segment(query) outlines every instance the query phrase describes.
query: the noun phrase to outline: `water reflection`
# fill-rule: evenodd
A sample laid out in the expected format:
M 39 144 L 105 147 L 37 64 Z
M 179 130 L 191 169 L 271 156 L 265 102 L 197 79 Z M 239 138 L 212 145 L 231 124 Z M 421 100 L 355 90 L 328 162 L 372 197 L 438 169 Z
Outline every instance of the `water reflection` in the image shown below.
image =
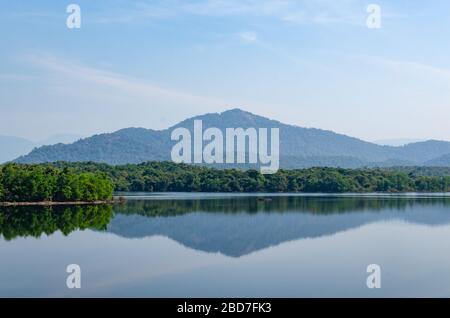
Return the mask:
M 78 206 L 30 207 L 6 207 L 0 208 L 0 234 L 7 241 L 12 240 L 18 237 L 33 237 L 38 238 L 44 235 L 49 235 L 59 231 L 68 236 L 72 231 L 89 229 L 102 230 L 106 230 L 108 225 L 112 218 L 113 214 L 112 206 L 106 205 L 100 206 Z
M 294 196 L 284 195 L 257 197 L 258 196 L 228 197 L 218 197 L 205 195 L 205 197 L 198 199 L 195 195 L 191 198 L 183 199 L 174 199 L 177 197 L 161 198 L 157 200 L 129 200 L 126 205 L 120 205 L 115 207 L 115 211 L 125 213 L 140 214 L 150 216 L 170 216 L 194 212 L 252 213 L 265 212 L 300 212 L 326 214 L 384 210 L 388 209 L 395 210 L 404 210 L 416 205 L 439 206 L 446 206 L 450 207 L 450 197 L 446 196 L 439 197 L 429 196 L 420 196 L 416 197 L 404 196 L 329 196 L 325 195 L 321 196 Z
M 238 257 L 288 241 L 327 236 L 384 220 L 401 220 L 412 223 L 433 225 L 450 223 L 450 197 L 392 197 L 323 197 L 275 196 L 266 198 L 248 197 L 231 197 L 207 199 L 155 200 L 130 200 L 126 204 L 113 206 L 43 207 L 13 207 L 0 209 L 0 234 L 7 240 L 12 240 L 18 237 L 49 235 L 59 230 L 65 235 L 69 235 L 72 231 L 89 229 L 109 232 L 124 238 L 139 238 L 155 236 L 163 236 L 168 237 L 187 247 L 206 252 L 223 254 L 229 256 Z
M 124 237 L 137 238 L 159 235 L 166 236 L 190 248 L 213 253 L 218 252 L 229 256 L 238 257 L 288 241 L 327 236 L 375 222 L 398 219 L 413 223 L 433 225 L 450 223 L 450 198 L 407 198 L 403 197 L 391 198 L 345 197 L 273 197 L 268 200 L 260 200 L 254 197 L 199 200 L 185 200 L 129 201 L 126 205 L 114 208 L 117 214 L 108 226 L 108 231 Z
M 90 207 L 16 208 L 0 209 L 0 296 L 17 297 L 69 296 L 156 297 L 403 297 L 450 296 L 450 290 L 446 282 L 450 281 L 450 197 L 425 198 L 420 197 L 278 197 L 260 199 L 253 197 L 206 197 L 193 196 L 192 199 L 164 197 L 157 200 L 133 199 L 123 205 Z M 379 264 L 383 271 L 382 288 L 375 290 L 366 288 L 367 264 Z M 67 278 L 66 267 L 74 262 L 82 268 L 82 289 L 67 289 L 65 283 Z

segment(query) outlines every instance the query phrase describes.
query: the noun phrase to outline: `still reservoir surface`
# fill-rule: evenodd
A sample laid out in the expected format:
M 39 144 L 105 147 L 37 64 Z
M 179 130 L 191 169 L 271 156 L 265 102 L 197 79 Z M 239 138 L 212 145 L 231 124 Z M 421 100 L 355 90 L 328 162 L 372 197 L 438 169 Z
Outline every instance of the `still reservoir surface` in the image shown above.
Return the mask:
M 450 297 L 450 195 L 339 195 L 155 194 L 127 194 L 127 203 L 112 206 L 46 207 L 28 207 L 0 208 L 0 297 L 50 297 L 54 296 L 75 297 L 370 297 Z M 81 267 L 81 289 L 69 289 L 66 285 L 67 273 L 66 268 L 71 263 Z M 381 289 L 367 288 L 367 267 L 372 263 L 381 267 Z

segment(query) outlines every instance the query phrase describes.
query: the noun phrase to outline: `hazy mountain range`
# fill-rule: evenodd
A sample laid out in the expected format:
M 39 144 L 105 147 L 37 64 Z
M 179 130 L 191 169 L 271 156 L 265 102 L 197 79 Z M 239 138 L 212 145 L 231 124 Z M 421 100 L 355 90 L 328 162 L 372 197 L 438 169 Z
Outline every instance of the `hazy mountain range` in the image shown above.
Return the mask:
M 192 131 L 194 119 L 201 119 L 203 123 L 203 128 L 216 127 L 223 131 L 227 128 L 251 128 L 280 128 L 280 159 L 281 167 L 288 168 L 301 168 L 315 166 L 335 166 L 352 168 L 368 166 L 428 165 L 450 166 L 450 142 L 432 140 L 421 142 L 411 143 L 404 146 L 384 146 L 325 130 L 289 125 L 237 109 L 233 109 L 224 112 L 207 114 L 187 119 L 174 126 L 164 130 L 156 130 L 140 128 L 127 128 L 111 133 L 95 135 L 91 137 L 79 140 L 71 144 L 60 144 L 38 147 L 26 155 L 20 157 L 15 161 L 23 163 L 35 163 L 59 161 L 86 161 L 103 162 L 113 164 L 138 163 L 145 161 L 159 160 L 170 160 L 171 147 L 176 143 L 170 140 L 171 131 L 177 127 L 184 127 Z
M 27 154 L 35 148 L 45 145 L 52 145 L 60 143 L 68 144 L 82 138 L 82 137 L 78 135 L 68 134 L 56 134 L 58 135 L 53 135 L 46 139 L 38 142 L 34 142 L 23 138 L 12 136 L 6 136 L 0 135 L 0 163 L 2 163 L 13 160 L 20 156 Z

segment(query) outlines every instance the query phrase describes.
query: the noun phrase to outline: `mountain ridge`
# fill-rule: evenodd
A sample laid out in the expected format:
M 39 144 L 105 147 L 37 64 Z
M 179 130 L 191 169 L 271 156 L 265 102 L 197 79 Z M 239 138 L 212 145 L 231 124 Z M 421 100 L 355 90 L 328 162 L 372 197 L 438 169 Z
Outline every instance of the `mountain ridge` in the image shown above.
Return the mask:
M 139 163 L 145 161 L 159 161 L 170 160 L 171 147 L 176 143 L 169 138 L 172 130 L 179 127 L 183 127 L 193 132 L 193 120 L 202 120 L 204 129 L 211 127 L 217 127 L 223 131 L 227 128 L 280 128 L 280 159 L 281 167 L 288 168 L 304 168 L 314 166 L 328 166 L 350 168 L 369 166 L 416 165 L 425 165 L 433 160 L 450 154 L 450 142 L 434 140 L 425 141 L 396 147 L 379 145 L 353 137 L 327 130 L 315 128 L 307 128 L 287 124 L 242 110 L 237 107 L 220 113 L 209 113 L 188 118 L 166 129 L 158 130 L 136 127 L 125 128 L 111 133 L 98 134 L 90 137 L 81 139 L 71 144 L 62 144 L 40 147 L 32 151 L 27 155 L 19 157 L 16 161 L 22 163 L 36 163 L 60 161 L 90 161 L 114 164 Z

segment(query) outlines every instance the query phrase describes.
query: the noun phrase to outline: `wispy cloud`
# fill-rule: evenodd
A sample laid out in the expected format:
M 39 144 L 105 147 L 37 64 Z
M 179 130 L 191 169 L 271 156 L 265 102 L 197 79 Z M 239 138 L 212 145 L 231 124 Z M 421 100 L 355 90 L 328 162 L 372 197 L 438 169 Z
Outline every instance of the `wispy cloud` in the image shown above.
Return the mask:
M 354 60 L 359 60 L 362 62 L 380 67 L 391 70 L 395 72 L 400 73 L 407 75 L 413 75 L 419 78 L 423 78 L 424 75 L 440 80 L 450 81 L 450 69 L 429 64 L 427 64 L 415 61 L 399 60 L 383 57 L 377 56 L 361 55 L 353 54 L 349 54 L 346 56 Z
M 176 1 L 154 0 L 156 1 L 144 2 L 126 2 L 127 6 L 117 6 L 111 5 L 105 10 L 101 10 L 93 16 L 93 22 L 101 24 L 122 24 L 143 23 L 147 21 L 153 21 L 159 19 L 166 19 L 176 17 L 179 13 L 178 7 L 174 6 Z
M 238 33 L 239 38 L 245 42 L 250 43 L 254 43 L 258 41 L 258 37 L 256 32 L 248 31 L 244 31 Z
M 218 16 L 239 15 L 249 15 L 270 16 L 279 14 L 286 11 L 292 4 L 292 1 L 288 0 L 276 0 L 278 1 L 270 0 L 201 0 L 188 3 L 182 6 L 183 11 L 198 15 Z
M 366 7 L 360 0 L 342 0 L 338 1 L 332 0 L 189 0 L 153 0 L 135 2 L 115 12 L 103 12 L 96 20 L 101 23 L 122 23 L 139 22 L 159 18 L 171 18 L 183 15 L 190 15 L 212 17 L 246 16 L 272 18 L 285 23 L 326 25 L 339 24 L 354 24 L 365 25 Z
M 443 79 L 450 81 L 450 69 L 443 68 L 427 64 L 420 63 L 416 62 L 391 60 L 383 58 L 374 58 L 374 62 L 385 66 L 398 71 L 406 71 L 413 72 L 417 74 L 424 73 Z
M 298 66 L 305 68 L 313 68 L 317 71 L 328 70 L 322 65 L 318 64 L 313 61 L 307 60 L 301 57 L 301 55 L 296 54 L 282 48 L 276 46 L 260 38 L 256 32 L 252 31 L 243 31 L 237 33 L 237 37 L 243 42 L 247 44 L 253 45 L 281 59 L 286 60 L 293 63 Z
M 64 76 L 73 80 L 77 80 L 92 85 L 96 85 L 112 89 L 128 94 L 133 97 L 137 96 L 151 100 L 153 98 L 162 98 L 176 100 L 188 103 L 196 103 L 204 105 L 224 105 L 224 102 L 211 98 L 188 93 L 173 89 L 168 88 L 164 88 L 144 80 L 138 79 L 125 75 L 107 71 L 92 67 L 86 66 L 76 62 L 65 59 L 58 58 L 48 54 L 34 54 L 26 56 L 26 60 L 33 65 Z
M 22 135 L 33 136 L 38 135 L 43 138 L 47 135 L 63 131 L 87 135 L 102 132 L 114 131 L 126 127 L 144 127 L 156 129 L 164 129 L 188 117 L 207 112 L 222 110 L 238 104 L 228 100 L 207 96 L 179 86 L 167 86 L 148 79 L 144 79 L 82 63 L 77 60 L 65 58 L 44 52 L 37 52 L 31 54 L 18 56 L 16 62 L 28 70 L 32 80 L 17 78 L 20 82 L 28 81 L 31 85 L 14 86 L 4 85 L 2 92 L 2 114 L 0 124 L 3 131 L 19 131 Z M 70 127 L 66 126 L 70 121 Z

